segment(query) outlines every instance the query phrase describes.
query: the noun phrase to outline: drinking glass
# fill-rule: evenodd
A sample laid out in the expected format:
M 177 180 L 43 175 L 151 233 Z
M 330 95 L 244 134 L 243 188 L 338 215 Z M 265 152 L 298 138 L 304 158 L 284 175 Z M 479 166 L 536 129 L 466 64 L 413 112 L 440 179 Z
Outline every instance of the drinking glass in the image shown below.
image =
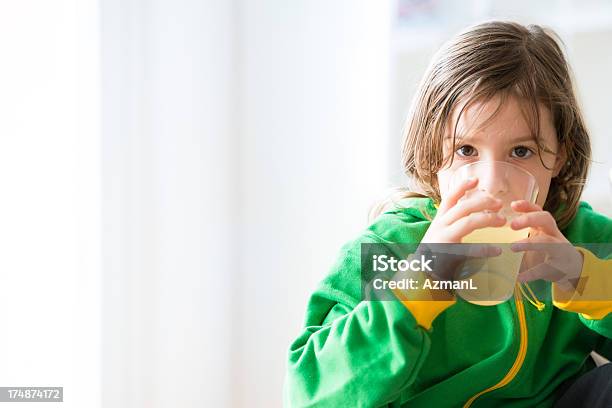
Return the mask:
M 462 243 L 473 244 L 487 244 L 496 246 L 501 249 L 501 255 L 484 259 L 466 261 L 464 266 L 457 279 L 471 279 L 470 289 L 459 289 L 455 292 L 464 299 L 472 303 L 485 306 L 490 306 L 502 303 L 512 297 L 523 257 L 523 252 L 514 252 L 509 249 L 511 243 L 528 237 L 529 229 L 514 230 L 510 227 L 510 223 L 518 214 L 511 209 L 511 202 L 517 200 L 526 200 L 535 204 L 538 192 L 538 187 L 535 177 L 524 169 L 513 164 L 499 161 L 478 161 L 460 167 L 453 174 L 450 181 L 451 185 L 456 185 L 467 178 L 478 177 L 478 183 L 475 188 L 466 192 L 462 200 L 474 197 L 484 197 L 490 195 L 502 200 L 503 206 L 498 212 L 508 220 L 503 227 L 488 227 L 475 230 L 463 238 Z

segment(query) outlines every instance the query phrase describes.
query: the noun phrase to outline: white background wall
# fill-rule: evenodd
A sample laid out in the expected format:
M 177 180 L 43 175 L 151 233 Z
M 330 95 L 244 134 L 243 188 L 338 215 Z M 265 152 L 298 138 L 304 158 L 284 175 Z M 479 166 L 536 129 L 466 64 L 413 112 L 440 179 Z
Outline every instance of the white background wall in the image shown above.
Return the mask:
M 100 407 L 101 334 L 100 329 L 100 213 L 99 82 L 98 13 L 94 0 L 65 0 L 50 2 L 41 0 L 0 3 L 0 314 L 0 386 L 64 386 L 64 401 L 61 405 L 67 407 Z M 2 403 L 5 407 L 25 405 L 21 403 Z
M 388 115 L 388 45 L 390 10 L 386 5 L 352 1 L 316 2 L 249 1 L 238 4 L 186 0 L 175 2 L 114 1 L 102 2 L 103 152 L 102 158 L 104 235 L 103 370 L 104 406 L 279 406 L 286 352 L 303 319 L 307 295 L 329 267 L 341 244 L 364 227 L 371 197 L 384 186 Z
M 234 332 L 237 306 L 236 290 L 232 285 L 236 271 L 235 245 L 242 240 L 236 233 L 238 179 L 231 158 L 238 154 L 234 97 L 235 66 L 234 11 L 230 2 L 174 1 L 117 1 L 102 2 L 103 107 L 103 202 L 105 271 L 103 335 L 104 339 L 103 404 L 110 407 L 228 406 L 234 393 L 231 381 L 233 361 L 238 345 Z
M 243 216 L 239 233 L 242 238 L 240 256 L 241 322 L 238 334 L 241 339 L 240 360 L 236 372 L 240 379 L 239 406 L 278 406 L 286 350 L 299 331 L 303 320 L 307 296 L 329 268 L 342 243 L 354 237 L 366 224 L 367 209 L 375 194 L 385 186 L 388 124 L 390 10 L 386 2 L 324 1 L 300 1 L 288 6 L 283 0 L 244 2 L 241 48 L 243 52 L 242 81 L 244 92 L 239 162 L 241 178 L 240 208 Z

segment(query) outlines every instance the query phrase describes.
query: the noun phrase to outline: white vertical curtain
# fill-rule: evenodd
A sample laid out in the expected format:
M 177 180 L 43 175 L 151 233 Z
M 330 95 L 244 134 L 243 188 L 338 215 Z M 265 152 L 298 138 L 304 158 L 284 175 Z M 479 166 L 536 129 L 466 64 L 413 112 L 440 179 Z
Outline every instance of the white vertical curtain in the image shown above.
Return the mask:
M 103 284 L 103 405 L 115 407 L 280 406 L 286 349 L 302 323 L 307 294 L 325 273 L 340 245 L 364 227 L 373 192 L 383 188 L 387 168 L 388 54 L 390 10 L 387 4 L 349 1 L 242 1 L 228 2 L 184 0 L 177 1 L 112 0 L 101 2 L 102 64 Z

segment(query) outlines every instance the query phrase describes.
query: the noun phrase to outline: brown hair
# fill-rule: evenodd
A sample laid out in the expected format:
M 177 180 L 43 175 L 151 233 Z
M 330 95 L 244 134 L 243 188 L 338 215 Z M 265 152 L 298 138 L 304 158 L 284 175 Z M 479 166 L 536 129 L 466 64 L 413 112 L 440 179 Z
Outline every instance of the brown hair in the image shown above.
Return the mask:
M 560 229 L 568 225 L 577 212 L 579 201 L 590 165 L 590 140 L 573 89 L 569 66 L 559 45 L 556 34 L 537 25 L 524 26 L 513 22 L 492 21 L 470 27 L 445 44 L 434 57 L 417 91 L 406 123 L 402 153 L 403 169 L 414 184 L 413 189 L 398 190 L 383 204 L 379 204 L 370 211 L 370 218 L 377 216 L 392 202 L 410 196 L 428 196 L 438 204 L 441 200 L 436 175 L 440 168 L 446 164 L 443 157 L 443 137 L 454 109 L 460 106 L 455 125 L 468 105 L 477 100 L 488 100 L 497 95 L 504 97 L 512 93 L 527 102 L 525 112 L 541 156 L 539 103 L 550 110 L 560 149 L 564 148 L 568 159 L 557 176 L 552 179 L 544 209 L 553 213 Z

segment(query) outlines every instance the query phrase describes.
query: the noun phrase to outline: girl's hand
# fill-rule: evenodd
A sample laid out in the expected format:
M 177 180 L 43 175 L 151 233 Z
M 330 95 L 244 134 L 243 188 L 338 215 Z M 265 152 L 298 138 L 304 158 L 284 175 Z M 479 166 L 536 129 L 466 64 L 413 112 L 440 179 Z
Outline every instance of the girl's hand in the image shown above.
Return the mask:
M 478 182 L 478 178 L 472 178 L 464 181 L 455 187 L 446 199 L 441 202 L 435 217 L 421 242 L 426 243 L 460 243 L 463 237 L 478 229 L 488 227 L 500 227 L 504 225 L 506 218 L 497 213 L 502 207 L 502 201 L 491 196 L 483 197 L 477 197 L 461 200 L 465 193 L 476 186 Z
M 511 202 L 511 207 L 515 212 L 523 214 L 515 218 L 510 224 L 512 229 L 517 230 L 529 227 L 531 229 L 529 237 L 514 243 L 511 248 L 514 252 L 525 251 L 523 266 L 524 271 L 520 273 L 518 280 L 525 282 L 541 279 L 557 283 L 564 290 L 573 291 L 576 287 L 581 274 L 583 262 L 583 256 L 561 233 L 552 215 L 537 205 L 524 200 Z
M 488 227 L 500 227 L 506 224 L 506 218 L 497 213 L 502 207 L 502 201 L 491 196 L 483 197 L 474 197 L 462 199 L 467 191 L 476 187 L 478 180 L 474 178 L 465 180 L 454 188 L 445 200 L 441 202 L 436 215 L 418 247 L 417 252 L 423 252 L 435 258 L 434 266 L 435 270 L 431 275 L 435 278 L 447 280 L 456 278 L 457 273 L 467 259 L 493 257 L 501 254 L 501 249 L 487 244 L 453 245 L 460 244 L 464 237 L 477 229 Z

